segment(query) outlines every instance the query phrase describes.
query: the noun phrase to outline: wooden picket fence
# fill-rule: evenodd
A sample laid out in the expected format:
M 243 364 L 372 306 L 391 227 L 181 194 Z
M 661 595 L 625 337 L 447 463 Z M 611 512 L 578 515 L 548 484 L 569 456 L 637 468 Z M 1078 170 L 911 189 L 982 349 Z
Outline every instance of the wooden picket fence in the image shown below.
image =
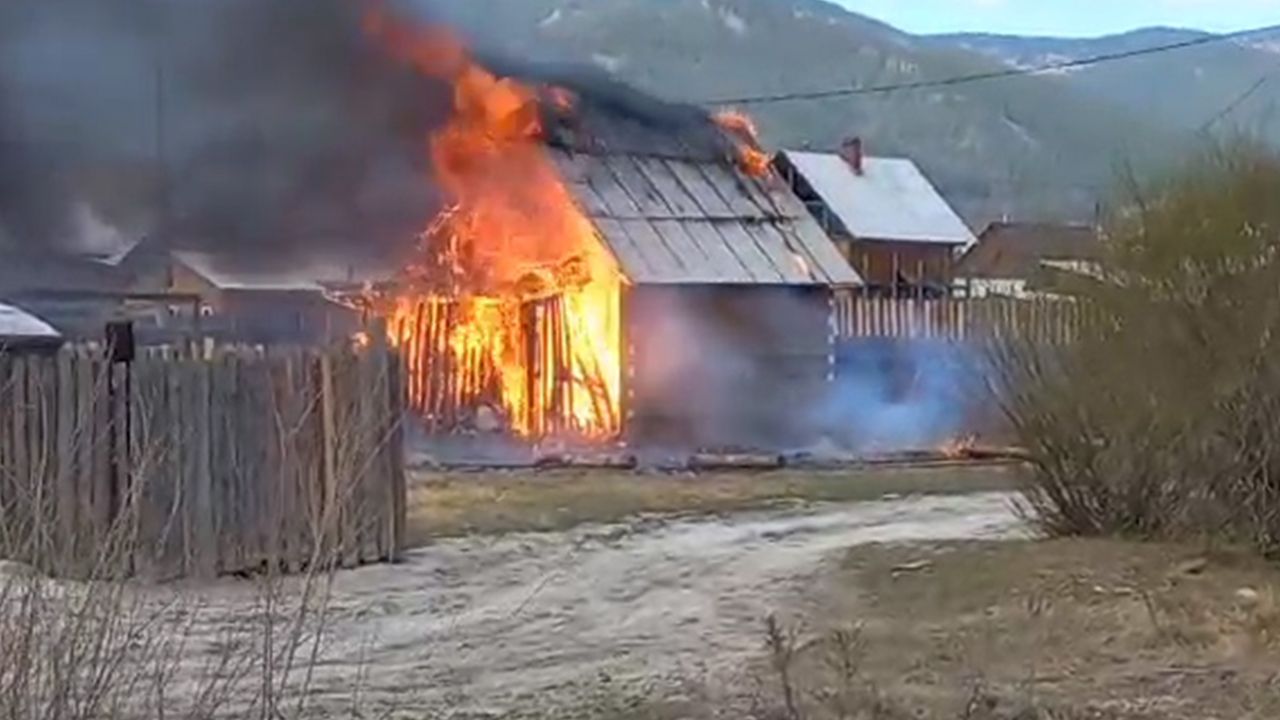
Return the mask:
M 402 374 L 397 355 L 380 342 L 366 348 L 341 347 L 318 349 L 206 345 L 143 350 L 130 362 L 110 362 L 98 347 L 69 347 L 51 355 L 0 354 L 0 554 L 63 576 L 100 576 L 105 573 L 164 578 L 354 565 L 395 559 L 403 550 L 406 494 L 402 450 Z
M 1030 299 L 980 298 L 907 299 L 846 296 L 837 299 L 835 306 L 836 335 L 841 339 L 877 338 L 938 339 L 962 342 L 1001 338 L 1014 338 L 1047 343 L 1065 343 L 1078 336 L 1093 317 L 1085 303 L 1070 299 Z

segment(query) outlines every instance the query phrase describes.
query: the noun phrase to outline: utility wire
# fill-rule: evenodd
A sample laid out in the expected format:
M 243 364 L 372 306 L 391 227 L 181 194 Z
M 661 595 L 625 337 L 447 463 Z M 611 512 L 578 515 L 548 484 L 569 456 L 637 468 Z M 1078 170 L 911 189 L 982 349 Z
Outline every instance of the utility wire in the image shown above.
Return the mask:
M 900 91 L 945 87 L 1004 78 L 1023 76 L 1095 65 L 1233 40 L 1262 33 L 1275 32 L 1276 28 L 1266 28 L 1203 36 L 1175 43 L 1068 60 L 1056 61 L 1028 67 L 1013 67 L 994 71 L 956 76 L 948 78 L 871 86 L 785 93 L 716 99 L 697 103 L 708 106 L 769 104 L 790 101 L 813 100 L 890 93 Z
M 1232 113 L 1271 80 L 1273 76 L 1280 68 L 1278 68 L 1262 76 L 1247 89 L 1211 118 L 1199 127 L 1199 132 L 1204 133 L 1210 130 L 1214 126 Z

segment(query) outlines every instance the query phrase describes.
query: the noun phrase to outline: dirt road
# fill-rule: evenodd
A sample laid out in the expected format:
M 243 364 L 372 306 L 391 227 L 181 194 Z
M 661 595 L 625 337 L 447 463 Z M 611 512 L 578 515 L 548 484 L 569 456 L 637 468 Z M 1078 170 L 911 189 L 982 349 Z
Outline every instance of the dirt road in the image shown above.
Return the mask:
M 1019 531 L 1006 494 L 987 494 L 894 500 L 686 521 L 638 520 L 627 524 L 583 527 L 573 531 L 450 540 L 411 553 L 403 566 L 368 568 L 340 575 L 334 591 L 333 640 L 318 676 L 320 688 L 348 698 L 354 681 L 361 677 L 364 704 L 376 708 L 467 710 L 482 715 L 579 703 L 602 692 L 633 692 L 641 683 L 686 678 L 713 679 L 739 670 L 746 657 L 760 650 L 762 619 L 772 611 L 803 609 L 805 583 L 848 547 L 862 543 L 1000 537 Z

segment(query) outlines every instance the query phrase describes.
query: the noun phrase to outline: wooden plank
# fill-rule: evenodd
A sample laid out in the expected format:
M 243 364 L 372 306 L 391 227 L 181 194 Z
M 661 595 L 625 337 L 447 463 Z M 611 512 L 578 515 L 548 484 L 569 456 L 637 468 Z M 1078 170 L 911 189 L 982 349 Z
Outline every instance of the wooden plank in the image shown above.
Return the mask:
M 184 463 L 187 453 L 183 396 L 186 383 L 183 369 L 172 348 L 166 348 L 163 353 L 152 360 L 147 369 L 147 404 L 152 426 L 147 443 L 152 444 L 156 473 L 150 491 L 162 519 L 156 537 L 157 570 L 162 576 L 172 578 L 184 576 L 190 572 L 189 555 L 193 542 L 190 536 L 188 469 Z
M 251 508 L 254 501 L 249 492 L 252 485 L 252 451 L 244 441 L 245 435 L 254 429 L 245 427 L 245 409 L 251 400 L 250 373 L 253 360 L 251 351 L 243 347 L 237 347 L 231 352 L 227 394 L 227 404 L 222 412 L 226 430 L 226 451 L 229 463 L 228 476 L 229 480 L 225 508 L 225 528 L 229 546 L 224 562 L 226 572 L 246 572 L 252 567 Z
M 779 219 L 811 217 L 795 195 L 787 191 L 786 185 L 775 175 L 760 177 L 749 176 L 736 167 L 732 172 L 742 190 L 743 195 L 765 215 Z
M 619 224 L 634 246 L 645 259 L 647 266 L 653 271 L 649 281 L 656 283 L 684 282 L 686 270 L 679 256 L 654 229 L 650 221 L 645 219 L 619 221 Z
M 319 530 L 326 556 L 322 559 L 329 561 L 328 554 L 336 551 L 337 545 L 336 513 L 338 494 L 336 475 L 337 428 L 335 423 L 333 358 L 327 352 L 319 357 L 319 382 L 318 397 L 320 409 L 320 445 L 322 501 L 320 508 Z
M 766 274 L 759 275 L 760 279 L 772 282 L 780 281 L 790 284 L 814 284 L 812 268 L 816 267 L 816 262 L 804 247 L 793 241 L 771 223 L 727 223 L 721 225 L 721 231 L 736 239 L 741 230 L 751 242 L 734 239 L 735 248 L 740 256 L 752 254 L 767 266 Z
M 394 475 L 395 471 L 393 455 L 394 428 L 390 415 L 392 405 L 391 386 L 393 379 L 391 351 L 386 342 L 376 342 L 368 349 L 371 354 L 374 383 L 371 389 L 373 401 L 371 421 L 375 424 L 377 444 L 373 466 L 376 479 L 371 495 L 372 511 L 375 515 L 372 544 L 374 555 L 370 560 L 377 562 L 391 558 L 392 516 L 394 509 Z M 477 384 L 483 381 L 478 376 Z M 375 330 L 379 325 L 375 322 Z
M 173 405 L 176 409 L 177 416 L 172 425 L 175 429 L 178 441 L 174 447 L 176 472 L 175 485 L 178 489 L 180 501 L 177 507 L 181 530 L 180 571 L 183 577 L 190 577 L 196 574 L 198 548 L 197 544 L 194 496 L 195 492 L 196 457 L 193 452 L 195 440 L 193 419 L 195 399 L 194 376 L 189 358 L 184 354 L 169 364 Z
M 696 201 L 680 183 L 672 173 L 666 162 L 658 158 L 638 157 L 631 158 L 640 173 L 655 190 L 665 205 L 669 216 L 680 219 L 702 219 L 704 216 Z
M 53 384 L 56 367 L 53 359 L 45 356 L 31 356 L 28 371 L 28 405 L 29 455 L 33 459 L 32 468 L 30 505 L 31 537 L 39 566 L 49 573 L 60 573 L 64 570 L 58 564 L 57 524 L 54 516 L 56 451 L 53 443 L 54 437 L 51 425 L 56 401 Z
M 320 561 L 324 539 L 321 529 L 321 521 L 324 497 L 321 406 L 319 401 L 320 375 L 320 361 L 314 352 L 303 353 L 299 379 L 299 392 L 305 399 L 298 439 L 301 470 L 300 502 L 305 510 L 302 544 L 305 548 L 305 560 L 309 566 Z
M 112 480 L 111 435 L 112 415 L 108 391 L 110 380 L 110 364 L 104 359 L 95 355 L 88 358 L 91 375 L 93 423 L 92 446 L 92 474 L 89 495 L 93 520 L 95 545 L 94 560 L 98 570 L 104 571 L 109 569 L 103 566 L 111 563 L 113 550 L 110 546 L 111 527 L 114 514 L 112 507 Z
M 264 560 L 269 572 L 275 572 L 287 566 L 287 551 L 284 545 L 285 534 L 281 527 L 284 520 L 284 497 L 286 493 L 287 478 L 284 469 L 285 454 L 282 448 L 287 436 L 282 402 L 276 390 L 282 370 L 280 358 L 269 354 L 261 363 L 261 374 L 263 381 L 262 393 L 259 399 L 263 406 L 259 408 L 262 419 L 262 470 L 257 484 L 260 488 L 259 524 Z
M 304 446 L 308 395 L 304 371 L 306 359 L 300 350 L 295 349 L 284 358 L 277 388 L 284 418 L 285 435 L 282 439 L 282 473 L 283 491 L 280 505 L 283 523 L 282 549 L 285 554 L 286 569 L 292 572 L 300 572 L 306 569 L 310 554 L 306 518 L 308 512 L 306 486 L 307 482 Z M 385 333 L 373 336 L 373 343 L 384 345 L 388 342 Z
M 589 180 L 588 185 L 604 204 L 610 217 L 621 220 L 643 218 L 644 214 L 624 187 L 611 172 L 594 173 Z
M 362 499 L 366 440 L 358 416 L 358 395 L 361 388 L 358 377 L 359 357 L 345 351 L 334 351 L 333 382 L 329 389 L 333 396 L 334 420 L 338 439 L 335 455 L 335 474 L 338 496 L 337 515 L 341 547 L 340 562 L 345 569 L 358 566 L 360 558 L 360 517 L 359 506 Z M 455 359 L 449 370 L 451 411 L 450 426 L 456 426 L 461 419 L 460 362 Z
M 375 562 L 378 557 L 377 538 L 380 532 L 378 517 L 380 504 L 374 489 L 381 483 L 381 467 L 377 461 L 382 438 L 382 427 L 378 420 L 377 406 L 384 393 L 379 391 L 380 380 L 374 354 L 369 348 L 356 354 L 352 387 L 357 388 L 353 421 L 355 430 L 348 435 L 357 440 L 355 474 L 351 511 L 354 551 L 360 563 Z
M 742 249 L 753 242 L 736 222 L 689 221 L 681 223 L 681 230 L 689 236 L 691 240 L 706 259 L 706 264 L 698 274 L 711 282 L 729 283 L 754 282 L 757 272 L 757 267 L 750 257 L 744 255 Z
M 575 182 L 566 181 L 566 187 L 577 202 L 581 209 L 589 218 L 605 218 L 612 217 L 611 211 L 607 204 L 591 185 L 585 181 Z
M 11 367 L 12 405 L 7 409 L 11 416 L 11 438 L 14 462 L 12 475 L 8 478 L 9 489 L 5 513 L 11 520 L 7 529 L 11 534 L 9 544 L 19 559 L 28 561 L 32 558 L 27 536 L 29 529 L 24 521 L 29 511 L 25 499 L 28 495 L 28 486 L 31 473 L 27 427 L 27 387 L 26 378 L 28 358 L 20 355 L 14 358 Z
M 17 468 L 13 429 L 13 418 L 10 409 L 16 401 L 14 384 L 12 380 L 14 355 L 0 352 L 0 551 L 9 556 L 17 556 L 11 532 L 13 519 L 11 510 L 16 486 Z
M 696 163 L 684 161 L 666 160 L 664 162 L 680 186 L 697 204 L 702 216 L 714 219 L 729 219 L 738 217 L 735 212 L 701 171 Z
M 212 390 L 212 406 L 217 436 L 215 443 L 213 467 L 219 482 L 214 505 L 218 507 L 215 519 L 219 537 L 218 569 L 221 574 L 242 570 L 243 543 L 241 533 L 243 527 L 240 512 L 240 477 L 242 469 L 238 460 L 239 449 L 236 442 L 237 407 L 240 399 L 239 378 L 240 357 L 228 348 L 218 360 Z
M 272 418 L 268 417 L 270 377 L 264 349 L 255 346 L 246 353 L 241 368 L 241 397 L 238 409 L 239 421 L 237 425 L 236 442 L 240 448 L 239 459 L 244 469 L 240 476 L 240 508 L 242 545 L 244 549 L 243 564 L 244 570 L 257 571 L 271 561 L 267 540 L 272 516 L 270 471 L 267 452 L 269 443 L 274 440 L 271 430 Z
M 213 434 L 210 400 L 211 386 L 211 363 L 201 357 L 190 362 L 191 372 L 188 376 L 194 386 L 190 417 L 191 437 L 186 449 L 191 455 L 192 480 L 194 484 L 191 506 L 194 517 L 195 573 L 202 577 L 212 577 L 217 571 L 217 541 L 214 504 L 213 476 L 211 467 Z
M 405 531 L 407 520 L 407 489 L 405 472 L 404 437 L 405 408 L 404 403 L 404 365 L 401 359 L 392 354 L 388 366 L 389 371 L 387 384 L 389 401 L 387 420 L 391 429 L 388 449 L 390 500 L 389 536 L 383 559 L 391 562 L 399 561 L 405 548 Z
M 731 254 L 726 251 L 719 237 L 711 231 L 712 242 L 706 242 L 706 237 L 699 238 L 691 229 L 704 223 L 668 219 L 652 221 L 648 228 L 650 237 L 655 238 L 659 246 L 667 249 L 681 267 L 678 276 L 663 277 L 661 281 L 669 283 L 676 282 L 709 283 L 730 281 L 724 274 L 727 269 L 742 277 L 742 267 Z
M 628 156 L 613 156 L 606 160 L 608 166 L 618 184 L 627 194 L 643 216 L 652 219 L 672 219 L 676 217 L 671 208 L 664 200 L 662 193 L 658 188 L 636 165 Z
M 613 254 L 624 274 L 634 282 L 645 283 L 658 281 L 661 276 L 659 271 L 666 266 L 660 259 L 651 260 L 649 254 L 655 250 L 652 246 L 643 246 L 628 232 L 627 225 L 633 222 L 640 223 L 645 221 L 630 221 L 626 224 L 618 220 L 600 219 L 595 224 Z
M 176 574 L 165 565 L 168 551 L 168 530 L 172 519 L 171 470 L 168 463 L 171 451 L 167 436 L 171 421 L 165 405 L 166 382 L 163 373 L 167 365 L 162 354 L 149 352 L 141 355 L 133 364 L 133 378 L 129 403 L 130 419 L 129 423 L 131 464 L 134 468 L 134 492 L 137 497 L 138 549 L 135 570 L 146 578 L 172 577 Z
M 133 467 L 130 455 L 130 397 L 132 378 L 130 364 L 112 363 L 107 371 L 111 376 L 110 411 L 111 435 L 110 439 L 111 485 L 110 492 L 111 526 L 120 543 L 115 570 L 126 575 L 133 575 L 136 548 L 131 539 L 136 537 L 137 509 L 134 496 Z
M 95 473 L 93 448 L 96 429 L 94 406 L 94 384 L 91 361 L 80 349 L 74 349 L 69 352 L 74 388 L 74 424 L 72 430 L 75 459 L 73 485 L 76 502 L 77 533 L 74 550 L 80 561 L 77 575 L 81 575 L 89 570 L 88 566 L 95 548 L 94 534 L 95 530 L 92 497 Z
M 726 203 L 735 217 L 744 219 L 761 220 L 768 218 L 771 213 L 756 204 L 751 197 L 747 185 L 733 172 L 718 164 L 702 164 L 697 166 L 709 183 Z
M 12 407 L 15 401 L 12 379 L 12 354 L 0 352 L 0 550 L 9 555 L 13 555 L 9 534 L 11 520 L 8 508 L 12 500 L 13 489 L 12 482 L 16 471 L 12 427 L 12 413 L 7 409 Z
M 135 492 L 137 499 L 137 545 L 134 569 L 139 576 L 148 579 L 157 579 L 161 574 L 158 568 L 159 554 L 162 548 L 159 542 L 165 516 L 159 494 L 162 490 L 159 486 L 163 481 L 157 455 L 162 448 L 152 441 L 152 432 L 163 420 L 153 416 L 154 403 L 151 395 L 154 391 L 152 376 L 155 361 L 144 353 L 134 364 L 133 386 L 129 398 L 129 451 L 134 472 Z

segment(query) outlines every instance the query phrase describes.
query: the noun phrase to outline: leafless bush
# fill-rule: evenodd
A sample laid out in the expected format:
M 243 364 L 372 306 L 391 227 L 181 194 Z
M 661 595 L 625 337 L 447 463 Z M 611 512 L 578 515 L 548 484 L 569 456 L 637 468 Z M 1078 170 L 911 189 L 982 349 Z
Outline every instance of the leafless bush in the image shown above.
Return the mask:
M 131 482 L 123 483 L 110 523 L 71 524 L 52 509 L 56 499 L 46 497 L 56 451 L 79 455 L 83 446 L 101 441 L 83 430 L 91 421 L 78 422 L 69 447 L 31 441 L 40 454 L 21 463 L 0 462 L 3 514 L 0 567 L 0 720 L 131 718 L 294 718 L 312 716 L 317 670 L 325 656 L 332 574 L 350 550 L 334 540 L 343 503 L 328 503 L 318 516 L 309 518 L 314 545 L 301 574 L 285 577 L 280 559 L 265 558 L 259 575 L 234 582 L 156 584 L 140 570 L 139 559 L 154 555 L 170 530 L 160 533 L 161 540 L 142 537 L 144 507 L 155 508 L 152 483 L 173 482 L 162 469 L 172 444 L 186 441 L 163 427 L 152 428 L 142 407 L 129 451 Z M 75 580 L 48 574 L 51 569 L 74 569 Z M 356 478 L 360 468 L 338 467 L 336 472 Z
M 1081 282 L 1076 290 L 1095 320 L 1075 343 L 1050 349 L 1024 342 L 1004 342 L 994 352 L 998 396 L 1020 439 L 1033 455 L 1035 472 L 1023 496 L 1034 519 L 1050 534 L 1116 534 L 1150 537 L 1208 536 L 1247 543 L 1270 555 L 1280 549 L 1280 456 L 1271 450 L 1280 444 L 1280 206 L 1280 158 L 1269 151 L 1242 142 L 1203 156 L 1182 173 L 1135 200 L 1110 224 L 1099 279 Z

